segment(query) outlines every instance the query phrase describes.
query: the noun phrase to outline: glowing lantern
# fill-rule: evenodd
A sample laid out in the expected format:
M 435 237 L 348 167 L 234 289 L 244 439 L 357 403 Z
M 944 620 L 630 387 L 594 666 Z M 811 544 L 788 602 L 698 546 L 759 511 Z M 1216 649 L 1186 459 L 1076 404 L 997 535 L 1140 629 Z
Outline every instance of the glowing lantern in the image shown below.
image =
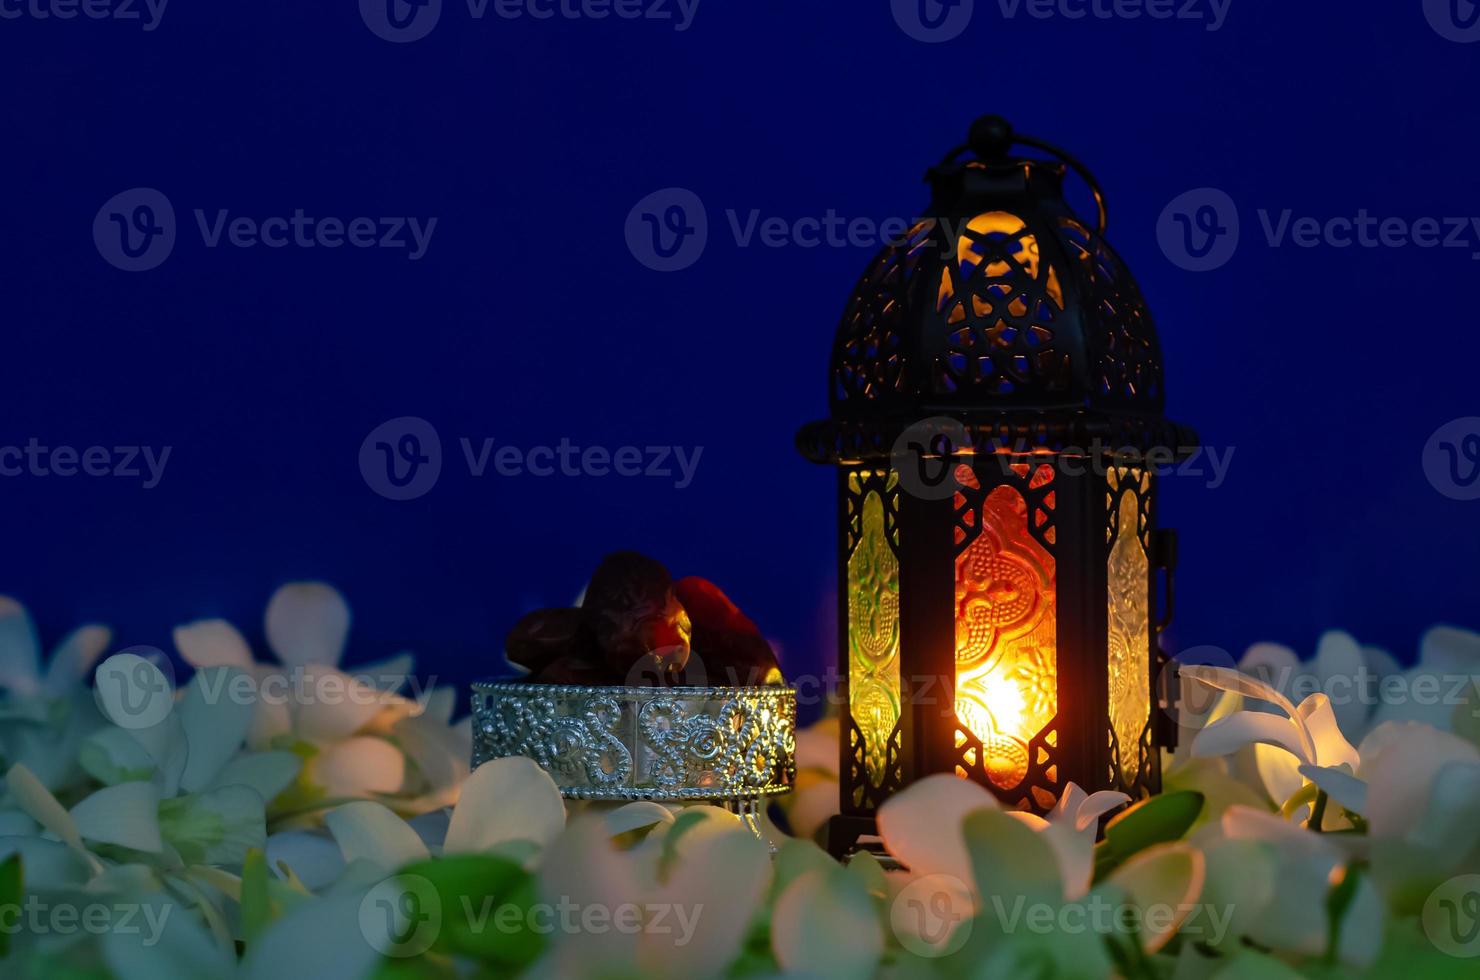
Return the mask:
M 808 459 L 839 465 L 842 718 L 842 812 L 830 829 L 830 847 L 841 855 L 873 831 L 877 806 L 910 781 L 928 773 L 951 772 L 987 785 L 1008 805 L 1040 813 L 1053 808 L 1067 782 L 1144 796 L 1160 788 L 1159 746 L 1175 736 L 1169 685 L 1157 685 L 1164 661 L 1153 639 L 1171 618 L 1173 532 L 1157 529 L 1154 469 L 1196 446 L 1196 435 L 1164 418 L 1161 356 L 1152 321 L 1130 274 L 1104 241 L 1104 198 L 1085 168 L 1052 146 L 1014 135 L 1004 121 L 989 116 L 974 124 L 969 141 L 927 174 L 934 194 L 927 216 L 875 258 L 848 302 L 833 348 L 830 378 L 831 418 L 802 428 L 797 443 Z M 1063 199 L 1063 178 L 1071 167 L 1088 182 L 1100 214 L 1091 227 Z M 1014 145 L 1035 147 L 1057 159 L 1015 157 Z M 1157 572 L 1166 572 L 1165 601 L 1156 603 Z

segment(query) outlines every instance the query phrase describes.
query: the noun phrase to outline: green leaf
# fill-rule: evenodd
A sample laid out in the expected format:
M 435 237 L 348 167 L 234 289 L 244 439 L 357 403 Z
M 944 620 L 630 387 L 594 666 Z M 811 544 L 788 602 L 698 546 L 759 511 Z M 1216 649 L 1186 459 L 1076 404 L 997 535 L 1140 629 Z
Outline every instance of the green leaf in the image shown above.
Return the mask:
M 0 917 L 8 918 L 11 911 L 18 916 L 23 896 L 24 884 L 24 876 L 20 853 L 13 853 L 0 864 Z M 5 921 L 6 929 L 0 929 L 0 959 L 9 955 L 12 922 Z
M 269 895 L 269 876 L 264 851 L 258 848 L 253 848 L 248 851 L 243 865 L 240 904 L 242 936 L 245 942 L 250 945 L 262 932 L 273 917 Z
M 830 869 L 837 866 L 837 862 L 816 844 L 808 840 L 791 839 L 782 844 L 773 858 L 773 874 L 770 891 L 770 903 L 774 903 L 790 883 L 809 871 Z
M 415 863 L 401 869 L 397 876 L 418 876 L 430 884 L 440 899 L 441 923 L 433 951 L 466 956 L 515 971 L 536 960 L 545 947 L 545 935 L 534 928 L 546 929 L 551 923 L 545 917 L 533 921 L 529 910 L 538 900 L 535 878 L 518 864 L 503 857 L 479 854 L 435 859 Z
M 1151 798 L 1135 805 L 1116 816 L 1106 826 L 1104 840 L 1096 847 L 1094 880 L 1098 882 L 1131 857 L 1153 845 L 1181 839 L 1196 821 L 1206 801 L 1202 793 L 1194 791 L 1179 791 Z

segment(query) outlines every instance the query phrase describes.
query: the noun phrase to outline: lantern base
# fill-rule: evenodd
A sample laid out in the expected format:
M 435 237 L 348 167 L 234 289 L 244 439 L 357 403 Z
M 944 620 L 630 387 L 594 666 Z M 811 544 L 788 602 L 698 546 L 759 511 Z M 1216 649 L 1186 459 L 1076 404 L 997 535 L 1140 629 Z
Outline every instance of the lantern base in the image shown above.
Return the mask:
M 895 863 L 888 855 L 878 834 L 877 821 L 872 817 L 841 814 L 832 817 L 827 825 L 826 848 L 833 857 L 844 862 L 848 857 L 861 851 L 868 851 L 882 862 Z

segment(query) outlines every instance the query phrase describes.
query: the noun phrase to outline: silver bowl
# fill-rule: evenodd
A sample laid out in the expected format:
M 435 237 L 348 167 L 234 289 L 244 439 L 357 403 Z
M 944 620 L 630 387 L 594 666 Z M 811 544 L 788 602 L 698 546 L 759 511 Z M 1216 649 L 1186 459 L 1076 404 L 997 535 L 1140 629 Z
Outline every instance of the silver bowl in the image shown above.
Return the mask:
M 579 800 L 744 803 L 754 807 L 763 798 L 789 792 L 795 779 L 796 690 L 786 686 L 726 687 L 592 687 L 481 681 L 473 683 L 473 767 L 495 758 L 526 755 L 548 772 L 565 797 Z

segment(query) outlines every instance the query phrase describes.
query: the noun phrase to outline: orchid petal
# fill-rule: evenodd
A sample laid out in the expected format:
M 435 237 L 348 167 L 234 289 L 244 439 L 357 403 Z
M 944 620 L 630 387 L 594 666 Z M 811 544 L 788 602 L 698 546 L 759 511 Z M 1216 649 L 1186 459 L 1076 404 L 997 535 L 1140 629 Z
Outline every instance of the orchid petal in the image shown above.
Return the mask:
M 792 881 L 777 899 L 771 915 L 771 943 L 778 962 L 784 970 L 798 975 L 863 980 L 873 977 L 885 949 L 874 902 L 861 880 L 850 874 L 840 865 L 832 868 L 809 872 Z
M 1350 812 L 1360 814 L 1364 813 L 1367 807 L 1368 789 L 1367 784 L 1354 776 L 1347 770 L 1329 767 L 1302 765 L 1299 770 L 1300 774 L 1311 781 L 1323 792 Z
M 362 859 L 376 862 L 386 874 L 419 860 L 429 859 L 430 853 L 424 842 L 407 823 L 380 803 L 360 800 L 331 810 L 325 817 L 325 824 L 339 846 L 346 863 Z
M 603 815 L 603 822 L 609 837 L 616 837 L 637 830 L 647 829 L 660 824 L 670 824 L 674 822 L 674 815 L 668 808 L 650 801 L 635 801 L 621 806 Z
M 299 737 L 313 741 L 330 741 L 346 738 L 360 731 L 385 707 L 405 701 L 397 695 L 381 691 L 363 681 L 331 667 L 311 666 L 295 672 L 290 679 L 299 686 L 288 703 L 294 731 Z
M 108 966 L 110 976 L 122 980 L 197 980 L 202 977 L 224 980 L 237 976 L 235 953 L 226 949 L 188 915 L 170 915 L 177 902 L 161 894 L 157 901 L 141 903 L 143 912 L 137 918 L 139 927 L 110 929 L 104 933 L 101 943 L 104 960 Z
M 565 807 L 557 787 L 549 775 L 530 759 L 518 755 L 489 761 L 474 771 L 465 785 L 449 826 L 444 854 L 481 852 L 505 841 L 530 840 L 543 845 L 556 837 L 565 825 Z
M 1183 665 L 1179 669 L 1181 675 L 1215 689 L 1235 693 L 1247 698 L 1265 701 L 1278 707 L 1291 717 L 1295 716 L 1295 708 L 1291 701 L 1270 685 L 1232 669 L 1212 666 L 1196 665 Z
M 1008 813 L 992 809 L 980 809 L 963 816 L 961 833 L 970 859 L 971 880 L 979 897 L 1002 901 L 1012 907 L 1020 896 L 1028 906 L 1038 904 L 1055 909 L 1065 900 L 1065 890 L 1057 857 L 1051 844 L 1045 837 Z
M 86 851 L 72 816 L 23 764 L 16 764 L 10 768 L 6 777 L 7 787 L 18 806 L 44 828 L 63 842 L 79 851 Z
M 1149 925 L 1151 920 L 1143 913 L 1152 907 L 1169 909 L 1175 913 L 1161 928 L 1140 933 L 1141 945 L 1150 954 L 1162 948 L 1179 930 L 1201 895 L 1206 877 L 1206 864 L 1202 851 L 1184 843 L 1168 843 L 1151 847 L 1135 855 L 1111 874 L 1109 882 L 1124 893 L 1131 904 L 1143 912 L 1141 920 Z
M 1312 746 L 1297 724 L 1286 718 L 1265 712 L 1242 711 L 1223 718 L 1198 733 L 1191 748 L 1194 759 L 1230 755 L 1251 744 L 1266 744 L 1282 748 L 1303 763 L 1316 763 Z
M 238 754 L 219 770 L 209 788 L 213 789 L 230 785 L 240 785 L 252 788 L 269 804 L 295 780 L 303 766 L 302 758 L 291 752 L 272 752 Z
M 140 781 L 123 783 L 98 790 L 73 807 L 70 814 L 81 837 L 95 842 L 113 844 L 158 855 L 163 850 L 158 813 L 160 801 L 157 787 L 152 782 Z
M 0 861 L 19 853 L 24 871 L 24 884 L 28 892 L 81 888 L 92 878 L 92 869 L 77 851 L 63 843 L 31 835 L 0 835 Z
M 40 662 L 39 643 L 34 625 L 24 606 L 10 596 L 0 596 L 0 688 L 7 689 L 17 696 L 33 696 L 40 690 Z
M 643 973 L 666 977 L 721 977 L 737 956 L 768 887 L 772 872 L 765 843 L 737 824 L 725 832 L 703 835 L 692 842 L 691 857 L 676 864 L 667 881 L 654 890 L 650 904 L 673 909 L 676 927 L 666 932 L 647 930 L 638 936 L 638 962 Z
M 1317 693 L 1305 698 L 1296 709 L 1295 720 L 1305 731 L 1314 747 L 1313 757 L 1301 761 L 1328 767 L 1346 765 L 1355 770 L 1360 763 L 1360 757 L 1357 751 L 1343 735 L 1329 698 L 1325 693 Z
M 78 761 L 82 768 L 101 784 L 110 785 L 149 779 L 156 770 L 156 762 L 131 733 L 115 726 L 108 725 L 90 734 L 78 747 Z
M 181 788 L 191 793 L 210 785 L 220 770 L 242 745 L 253 720 L 255 695 L 244 699 L 235 695 L 241 690 L 239 680 L 251 680 L 243 671 L 229 667 L 212 667 L 198 671 L 187 687 L 177 709 L 188 747 L 187 763 L 180 779 Z
M 1300 771 L 1301 761 L 1289 752 L 1273 745 L 1261 743 L 1253 747 L 1255 769 L 1268 797 L 1277 807 L 1282 806 L 1304 786 L 1306 781 Z
M 331 745 L 308 761 L 309 779 L 332 797 L 361 798 L 374 794 L 396 794 L 404 784 L 404 757 L 400 750 L 383 739 L 370 736 L 349 738 Z
M 961 823 L 967 814 L 983 809 L 997 810 L 1000 806 L 992 794 L 976 783 L 948 774 L 937 774 L 920 779 L 886 801 L 878 811 L 878 829 L 888 851 L 913 872 L 921 875 L 946 874 L 965 880 L 969 879 L 972 864 L 961 832 Z
M 1131 802 L 1131 797 L 1123 792 L 1103 790 L 1091 794 L 1083 800 L 1077 809 L 1074 820 L 1075 830 L 1084 831 L 1096 825 L 1103 816 L 1122 806 Z
M 345 862 L 338 844 L 330 837 L 322 833 L 306 831 L 285 831 L 273 835 L 267 840 L 266 855 L 269 868 L 279 877 L 283 876 L 284 864 L 309 890 L 318 891 L 333 883 L 345 869 Z
M 364 892 L 339 895 L 295 904 L 248 948 L 242 967 L 243 980 L 283 980 L 290 977 L 310 977 L 316 980 L 363 980 L 373 975 L 382 958 L 380 953 L 367 939 L 360 922 Z
M 97 625 L 87 625 L 79 628 L 67 636 L 54 652 L 46 670 L 44 688 L 47 694 L 53 697 L 60 697 L 84 681 L 97 660 L 105 651 L 111 640 L 111 632 L 108 628 Z
M 1263 841 L 1217 837 L 1202 845 L 1208 873 L 1200 903 L 1209 914 L 1201 916 L 1197 922 L 1185 925 L 1183 930 L 1189 939 L 1220 949 L 1237 950 L 1244 935 L 1258 923 L 1268 905 L 1274 900 L 1278 868 L 1278 857 L 1275 848 Z M 1220 910 L 1224 917 L 1221 921 L 1211 913 Z
M 213 667 L 237 667 L 245 670 L 254 667 L 253 658 L 246 640 L 232 624 L 222 619 L 208 619 L 178 626 L 173 631 L 174 643 L 182 658 L 197 669 Z
M 1314 666 L 1321 683 L 1320 691 L 1329 696 L 1338 693 L 1344 694 L 1340 703 L 1331 706 L 1342 731 L 1356 734 L 1362 732 L 1370 707 L 1357 695 L 1364 685 L 1372 682 L 1361 647 L 1351 635 L 1342 631 L 1330 631 L 1322 635 L 1318 644 Z M 1322 765 L 1334 764 L 1323 760 Z
M 249 849 L 266 847 L 265 803 L 257 791 L 247 786 L 233 785 L 162 801 L 159 805 L 159 824 L 165 841 L 176 849 L 187 864 L 241 865 Z
M 350 624 L 350 612 L 347 604 L 339 592 L 329 585 L 317 581 L 285 584 L 272 595 L 267 608 L 265 627 L 268 644 L 281 662 L 290 666 L 315 665 L 333 667 L 340 662 Z
M 1288 697 L 1295 679 L 1301 672 L 1301 662 L 1297 654 L 1290 648 L 1280 644 L 1262 642 L 1251 645 L 1238 664 L 1238 670 L 1269 685 Z
M 1419 664 L 1432 668 L 1436 673 L 1455 675 L 1480 674 L 1480 633 L 1445 625 L 1436 625 L 1427 631 L 1420 640 Z
M 616 909 L 642 898 L 643 883 L 633 856 L 614 847 L 602 821 L 590 816 L 572 819 L 558 840 L 549 847 L 538 869 L 537 887 L 540 897 L 548 903 L 567 902 L 578 906 Z M 575 930 L 555 936 L 545 956 L 531 973 L 535 977 L 590 978 L 636 975 L 637 935 L 613 929 L 604 931 Z
M 1360 773 L 1369 786 L 1367 810 L 1364 814 L 1372 837 L 1404 837 L 1421 826 L 1424 816 L 1424 804 L 1429 798 L 1434 780 L 1443 767 L 1451 763 L 1480 764 L 1480 748 L 1451 734 L 1422 725 L 1411 724 L 1386 726 L 1373 732 L 1363 744 L 1370 749 L 1371 759 L 1364 758 Z

